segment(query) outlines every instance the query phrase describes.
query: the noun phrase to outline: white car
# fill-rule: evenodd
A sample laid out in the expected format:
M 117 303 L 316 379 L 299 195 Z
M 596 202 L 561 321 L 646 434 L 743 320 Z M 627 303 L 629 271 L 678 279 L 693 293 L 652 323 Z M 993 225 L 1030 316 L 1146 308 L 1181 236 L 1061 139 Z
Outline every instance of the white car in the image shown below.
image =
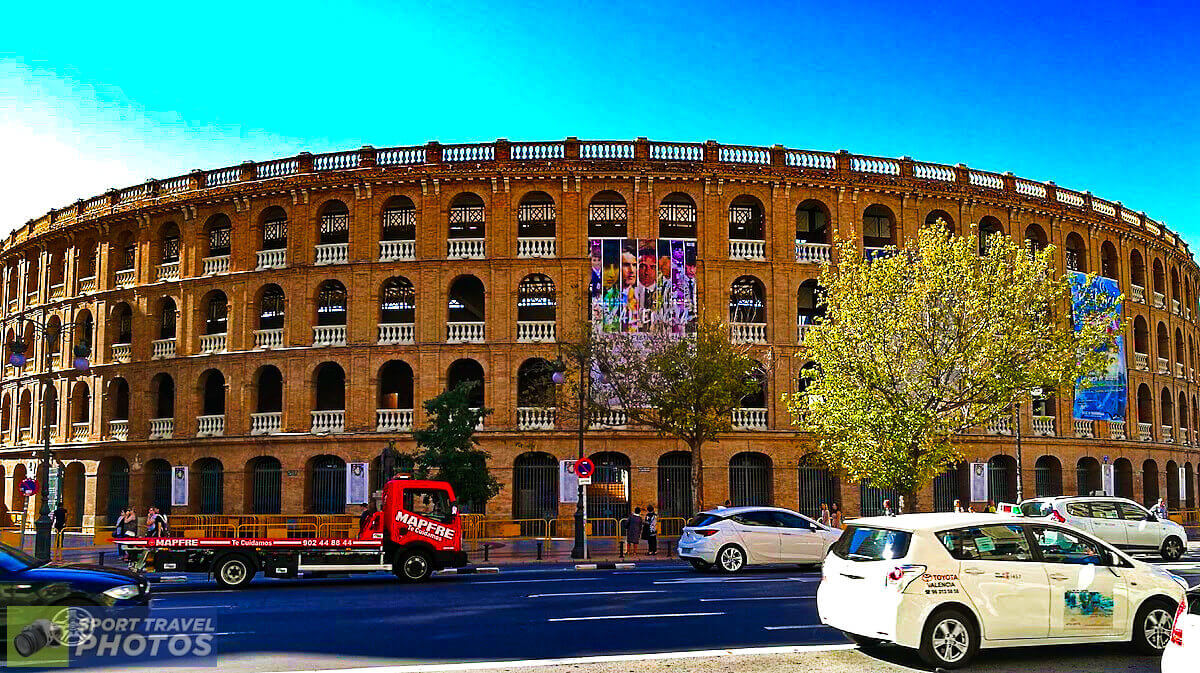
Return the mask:
M 1160 518 L 1135 502 L 1124 498 L 1110 497 L 1069 496 L 1031 499 L 1022 502 L 1020 508 L 1023 515 L 1029 517 L 1046 517 L 1060 523 L 1065 523 L 1091 534 L 1125 551 L 1157 553 L 1166 561 L 1174 561 L 1180 558 L 1186 549 L 1187 536 L 1184 528 L 1178 523 Z
M 842 535 L 840 530 L 825 526 L 791 510 L 771 507 L 732 507 L 703 512 L 692 518 L 684 528 L 678 542 L 678 556 L 687 560 L 698 570 L 706 571 L 715 568 L 727 573 L 735 573 L 750 565 L 786 563 L 810 564 L 821 563 L 831 545 Z
M 821 623 L 840 629 L 865 648 L 888 642 L 918 650 L 925 661 L 934 667 L 957 668 L 966 665 L 981 648 L 1130 641 L 1147 653 L 1161 653 L 1170 638 L 1174 614 L 1188 584 L 1167 571 L 1139 561 L 1077 529 L 1051 521 L 992 514 L 942 514 L 863 518 L 851 522 L 826 559 L 816 600 Z
M 1200 586 L 1189 590 L 1186 597 L 1180 604 L 1176 612 L 1174 624 L 1169 643 L 1164 651 L 1161 666 L 1162 673 L 1193 673 L 1196 669 L 1196 663 L 1200 655 Z

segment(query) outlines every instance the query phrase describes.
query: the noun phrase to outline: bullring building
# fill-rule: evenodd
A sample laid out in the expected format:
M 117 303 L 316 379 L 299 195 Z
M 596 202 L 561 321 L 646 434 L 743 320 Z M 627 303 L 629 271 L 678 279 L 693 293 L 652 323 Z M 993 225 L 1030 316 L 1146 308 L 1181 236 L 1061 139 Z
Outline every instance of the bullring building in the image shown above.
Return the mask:
M 480 381 L 474 404 L 494 409 L 477 433 L 504 488 L 493 500 L 470 506 L 496 518 L 549 519 L 574 510 L 558 503 L 558 460 L 575 457 L 578 419 L 557 410 L 548 366 L 589 321 L 609 321 L 612 330 L 685 329 L 691 315 L 717 316 L 765 362 L 764 391 L 744 399 L 732 419 L 735 430 L 705 447 L 706 496 L 713 502 L 772 503 L 812 512 L 822 502 L 838 502 L 851 514 L 875 512 L 885 494 L 870 484 L 850 482 L 805 460 L 813 444 L 795 431 L 779 395 L 799 386 L 805 329 L 818 317 L 816 278 L 836 239 L 851 239 L 866 249 L 910 243 L 922 224 L 940 218 L 962 233 L 974 226 L 1038 246 L 1055 245 L 1059 271 L 1080 270 L 1113 279 L 1125 297 L 1125 417 L 1102 421 L 1073 418 L 1071 391 L 1046 392 L 1020 408 L 1019 427 L 1005 418 L 960 439 L 968 461 L 988 463 L 989 491 L 997 501 L 1016 497 L 1016 431 L 1021 433 L 1026 495 L 1100 491 L 1103 465 L 1112 465 L 1114 492 L 1145 502 L 1165 497 L 1172 508 L 1195 507 L 1199 417 L 1196 355 L 1197 267 L 1184 240 L 1159 223 L 1114 201 L 1011 175 L 915 161 L 772 147 L 568 139 L 559 141 L 373 148 L 245 163 L 117 189 L 51 211 L 9 235 L 0 248 L 5 363 L 0 381 L 0 499 L 5 517 L 28 506 L 17 486 L 33 473 L 46 432 L 55 456 L 54 485 L 76 526 L 102 524 L 127 504 L 185 513 L 330 513 L 346 511 L 346 465 L 376 462 L 390 439 L 400 451 L 413 450 L 412 429 L 426 423 L 421 403 L 462 380 Z M 682 445 L 612 415 L 588 420 L 585 449 L 600 467 L 588 500 L 593 517 L 620 518 L 633 506 L 655 503 L 668 518 L 690 515 L 690 456 Z M 922 501 L 941 510 L 966 493 L 967 469 L 953 469 L 937 479 Z M 173 468 L 188 468 L 187 504 L 171 504 Z M 633 286 L 621 301 L 641 303 L 638 310 L 606 313 L 607 302 Z M 86 347 L 89 368 L 74 368 L 76 347 Z M 14 343 L 28 358 L 21 367 L 8 362 Z

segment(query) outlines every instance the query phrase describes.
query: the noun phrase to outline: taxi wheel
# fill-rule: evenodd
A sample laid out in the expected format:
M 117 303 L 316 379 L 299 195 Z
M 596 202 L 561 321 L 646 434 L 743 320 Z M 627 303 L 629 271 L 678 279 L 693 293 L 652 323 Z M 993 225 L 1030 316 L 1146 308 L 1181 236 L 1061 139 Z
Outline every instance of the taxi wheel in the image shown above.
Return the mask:
M 948 608 L 934 613 L 927 622 L 923 633 L 919 652 L 922 659 L 929 665 L 949 669 L 956 669 L 966 665 L 972 660 L 979 646 L 979 639 L 973 621 L 960 609 Z
M 731 544 L 723 547 L 717 552 L 717 565 L 722 572 L 729 574 L 733 574 L 739 572 L 745 568 L 746 564 L 746 556 L 744 551 L 741 547 Z
M 707 562 L 699 559 L 689 559 L 690 563 L 693 568 L 698 571 L 703 572 L 708 572 L 713 568 L 713 564 Z
M 1133 626 L 1133 645 L 1142 653 L 1152 655 L 1160 655 L 1170 641 L 1172 631 L 1174 624 L 1175 606 L 1164 600 L 1153 599 L 1146 602 L 1139 610 Z
M 1160 553 L 1164 561 L 1174 561 L 1180 558 L 1183 554 L 1184 550 L 1184 546 L 1181 540 L 1176 537 L 1169 537 L 1164 542 L 1161 548 Z
M 423 582 L 429 578 L 433 571 L 433 567 L 429 557 L 425 552 L 419 550 L 399 555 L 393 567 L 393 573 L 404 582 L 413 583 Z

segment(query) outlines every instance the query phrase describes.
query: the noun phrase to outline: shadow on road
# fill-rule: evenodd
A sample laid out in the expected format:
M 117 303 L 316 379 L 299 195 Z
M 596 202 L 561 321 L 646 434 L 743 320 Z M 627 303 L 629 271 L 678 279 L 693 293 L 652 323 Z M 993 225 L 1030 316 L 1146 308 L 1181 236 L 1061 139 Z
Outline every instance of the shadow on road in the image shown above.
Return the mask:
M 981 650 L 971 665 L 961 670 L 975 673 L 1093 673 L 1100 671 L 1115 673 L 1160 673 L 1159 657 L 1141 655 L 1125 644 L 1042 646 Z M 864 661 L 863 671 L 932 671 L 933 669 L 923 663 L 916 651 L 898 647 L 882 647 L 854 652 Z M 869 668 L 867 661 L 873 661 L 878 668 Z

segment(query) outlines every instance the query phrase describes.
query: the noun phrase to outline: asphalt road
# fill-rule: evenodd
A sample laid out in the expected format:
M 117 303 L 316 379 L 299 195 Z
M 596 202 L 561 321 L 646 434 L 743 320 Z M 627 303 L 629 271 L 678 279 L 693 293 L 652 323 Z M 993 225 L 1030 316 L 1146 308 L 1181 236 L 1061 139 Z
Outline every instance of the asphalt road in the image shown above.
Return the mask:
M 640 564 L 632 570 L 584 571 L 562 568 L 505 569 L 500 574 L 439 577 L 424 585 L 405 585 L 384 574 L 343 579 L 301 580 L 260 580 L 243 591 L 226 591 L 207 581 L 155 586 L 149 614 L 156 617 L 213 617 L 216 634 L 216 650 L 222 671 L 279 671 L 395 664 L 499 661 L 790 645 L 845 645 L 849 642 L 837 631 L 820 625 L 814 604 L 819 575 L 817 570 L 788 567 L 754 569 L 736 576 L 698 573 L 679 563 Z M 1060 647 L 1003 650 L 983 653 L 973 671 L 1158 671 L 1157 661 L 1114 646 L 1083 648 Z M 914 654 L 893 647 L 877 652 L 824 652 L 830 670 L 879 671 L 923 670 Z M 125 670 L 158 669 L 162 664 L 105 658 L 71 662 Z M 1170 569 L 1200 584 L 1200 555 L 1194 551 Z

